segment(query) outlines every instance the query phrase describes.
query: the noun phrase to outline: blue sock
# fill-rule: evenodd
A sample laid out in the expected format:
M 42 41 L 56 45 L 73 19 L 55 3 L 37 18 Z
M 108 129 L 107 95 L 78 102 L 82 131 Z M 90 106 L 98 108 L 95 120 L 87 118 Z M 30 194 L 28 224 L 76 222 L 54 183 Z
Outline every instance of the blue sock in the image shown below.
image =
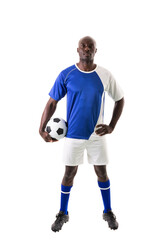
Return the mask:
M 110 182 L 109 180 L 105 182 L 99 182 L 98 180 L 98 184 L 100 188 L 103 201 L 104 207 L 104 213 L 107 213 L 110 209 L 111 211 L 111 206 L 110 191 Z
M 70 193 L 70 189 L 71 191 L 72 186 L 67 186 L 61 185 L 61 202 L 60 211 L 63 211 L 67 216 L 68 212 L 67 214 L 68 204 Z

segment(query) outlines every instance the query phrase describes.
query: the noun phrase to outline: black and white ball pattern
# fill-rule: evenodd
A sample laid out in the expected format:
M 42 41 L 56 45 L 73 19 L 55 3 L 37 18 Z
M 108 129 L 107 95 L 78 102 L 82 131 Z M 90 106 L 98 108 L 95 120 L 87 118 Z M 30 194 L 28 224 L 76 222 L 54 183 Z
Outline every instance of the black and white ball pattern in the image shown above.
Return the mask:
M 48 122 L 46 128 L 46 130 L 53 139 L 59 140 L 66 136 L 67 130 L 67 123 L 64 119 L 60 118 L 51 118 Z

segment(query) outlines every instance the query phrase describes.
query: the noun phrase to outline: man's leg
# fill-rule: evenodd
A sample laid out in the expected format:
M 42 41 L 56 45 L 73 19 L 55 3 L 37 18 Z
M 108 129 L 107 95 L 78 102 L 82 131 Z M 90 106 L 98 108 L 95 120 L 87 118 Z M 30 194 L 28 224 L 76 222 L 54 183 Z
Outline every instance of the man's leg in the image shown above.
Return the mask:
M 65 166 L 65 171 L 64 176 L 62 182 L 63 185 L 66 186 L 71 186 L 73 185 L 73 181 L 75 176 L 77 172 L 78 166 Z
M 68 203 L 70 194 L 70 191 L 73 185 L 73 180 L 77 172 L 78 166 L 66 166 L 65 169 L 65 171 L 61 186 L 61 199 L 60 210 L 56 217 L 57 217 L 56 221 L 52 224 L 51 229 L 55 232 L 61 230 L 62 227 L 64 223 L 66 223 L 69 219 L 68 210 L 67 212 L 68 207 Z
M 111 210 L 111 206 L 110 193 L 110 182 L 108 176 L 107 177 L 106 165 L 102 165 L 104 166 L 94 166 L 95 171 L 98 178 L 98 184 L 101 191 L 103 201 L 104 205 L 104 212 L 106 213 Z
M 102 198 L 103 200 L 104 208 L 103 215 L 103 219 L 108 222 L 109 227 L 114 230 L 118 228 L 118 224 L 116 220 L 116 218 L 112 211 L 111 206 L 110 188 L 110 181 L 108 177 L 106 169 L 106 165 L 99 166 L 97 165 L 95 166 L 94 167 L 95 171 L 98 178 L 98 184 L 101 191 Z
M 94 165 L 94 167 L 96 174 L 98 178 L 98 181 L 103 182 L 105 182 L 109 180 L 106 169 L 106 165 L 98 166 L 100 165 Z
M 65 171 L 61 186 L 61 204 L 60 211 L 64 212 L 67 216 L 68 203 L 71 189 L 73 185 L 73 181 L 75 176 L 77 172 L 78 166 L 66 166 L 65 169 Z

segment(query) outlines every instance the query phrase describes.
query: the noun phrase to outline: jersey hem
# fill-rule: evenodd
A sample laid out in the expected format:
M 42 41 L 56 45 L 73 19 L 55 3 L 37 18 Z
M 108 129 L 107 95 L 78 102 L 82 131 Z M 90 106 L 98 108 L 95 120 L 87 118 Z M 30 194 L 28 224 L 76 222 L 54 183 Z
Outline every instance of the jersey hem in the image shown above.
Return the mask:
M 77 136 L 73 135 L 75 136 L 69 136 L 68 135 L 64 136 L 67 138 L 77 139 L 88 140 L 90 138 L 88 137 L 89 138 L 85 137 Z

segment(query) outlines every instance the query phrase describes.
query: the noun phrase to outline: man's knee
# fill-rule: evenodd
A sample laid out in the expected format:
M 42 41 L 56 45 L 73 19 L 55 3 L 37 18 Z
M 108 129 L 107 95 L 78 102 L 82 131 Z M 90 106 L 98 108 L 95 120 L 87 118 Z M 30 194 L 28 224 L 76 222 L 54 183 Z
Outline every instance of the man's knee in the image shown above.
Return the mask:
M 66 166 L 65 172 L 63 180 L 63 184 L 66 185 L 72 185 L 73 184 L 73 180 L 77 172 L 78 166 Z
M 104 182 L 109 180 L 106 169 L 106 165 L 100 166 L 96 166 L 98 165 L 94 166 L 95 171 L 98 178 L 98 181 Z

